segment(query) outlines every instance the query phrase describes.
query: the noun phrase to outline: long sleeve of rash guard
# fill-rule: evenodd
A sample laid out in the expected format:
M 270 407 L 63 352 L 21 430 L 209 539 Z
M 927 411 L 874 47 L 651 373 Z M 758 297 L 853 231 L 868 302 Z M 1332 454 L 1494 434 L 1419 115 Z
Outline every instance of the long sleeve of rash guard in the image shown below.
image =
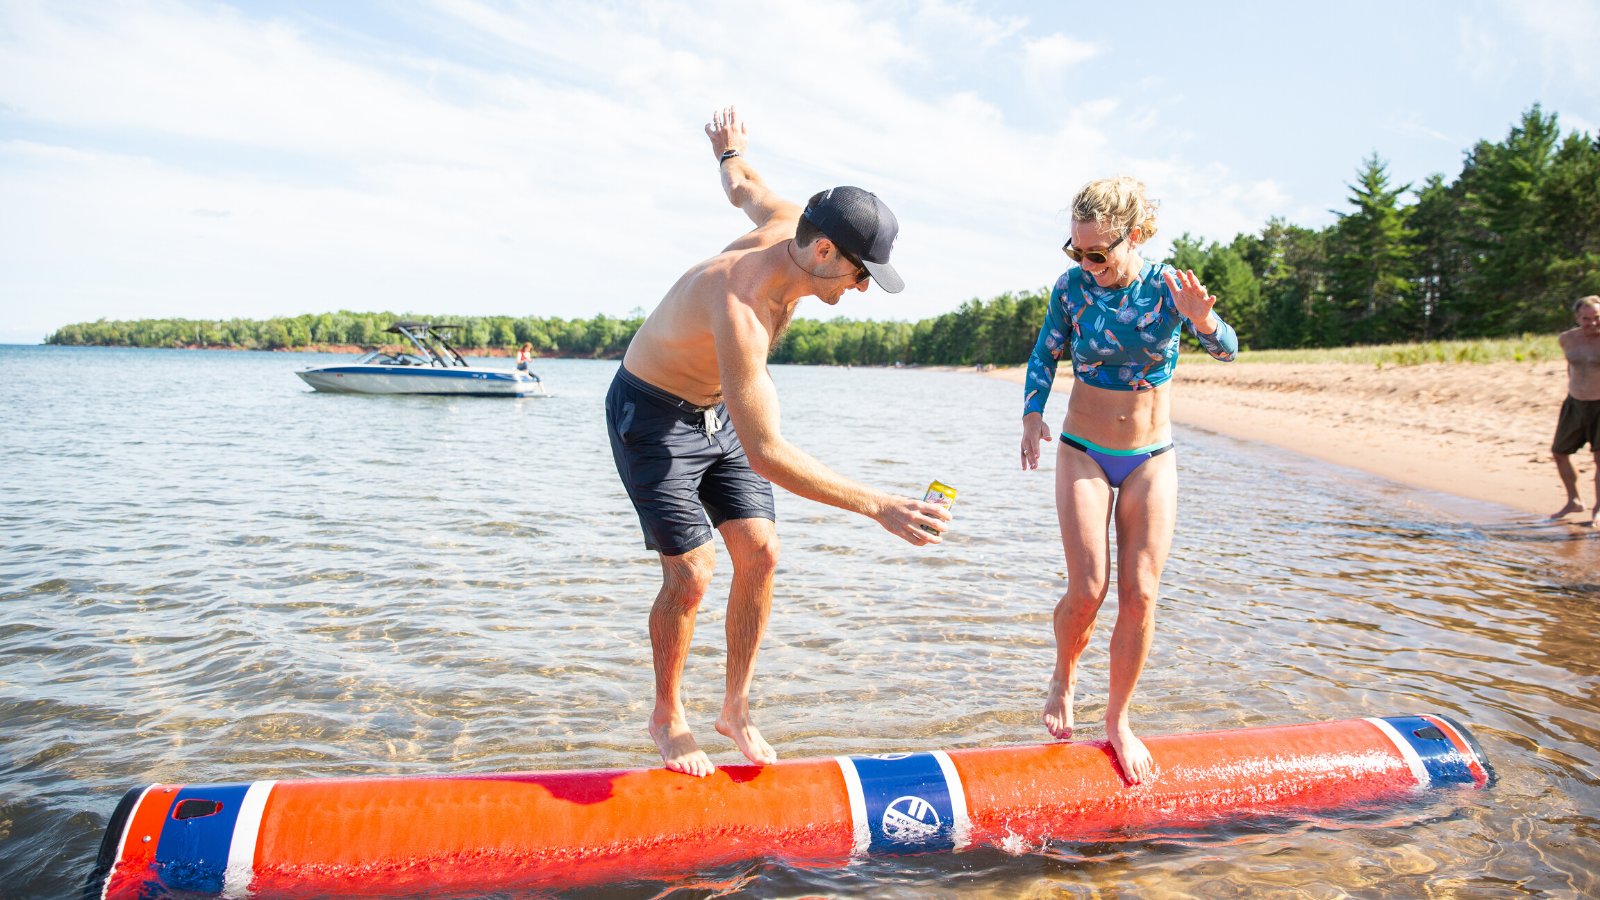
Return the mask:
M 1059 284 L 1051 293 L 1044 322 L 1028 363 L 1024 384 L 1025 398 L 1024 415 L 1036 412 L 1042 414 L 1049 396 L 1060 358 L 1068 350 L 1070 330 L 1063 313 L 1062 295 L 1065 291 L 1065 284 Z
M 1234 360 L 1238 351 L 1238 342 L 1235 330 L 1219 316 L 1215 316 L 1218 326 L 1217 330 L 1209 335 L 1200 333 L 1196 324 L 1190 321 L 1190 330 L 1210 356 L 1220 361 L 1229 362 Z

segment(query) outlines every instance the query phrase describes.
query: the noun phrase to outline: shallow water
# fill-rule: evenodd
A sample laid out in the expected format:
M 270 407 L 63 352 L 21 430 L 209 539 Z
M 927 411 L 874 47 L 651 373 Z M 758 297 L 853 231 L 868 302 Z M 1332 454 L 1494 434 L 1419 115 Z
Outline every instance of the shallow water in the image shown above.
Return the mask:
M 0 347 L 0 760 L 0 898 L 65 897 L 82 882 L 116 799 L 134 783 L 651 765 L 657 759 L 643 729 L 652 684 L 645 617 L 660 577 L 611 465 L 600 403 L 616 363 L 544 360 L 538 370 L 558 396 L 543 400 L 380 398 L 310 393 L 291 372 L 317 357 L 260 353 Z M 1024 857 L 984 851 L 813 869 L 755 861 L 674 884 L 640 882 L 572 893 L 573 897 L 1216 897 L 1590 897 L 1600 894 L 1600 626 L 1596 541 L 1587 530 L 1542 526 L 1504 510 L 1422 493 L 1195 429 L 1180 429 L 1181 519 L 1135 715 L 1149 734 L 1439 710 L 1472 727 L 1500 776 L 1491 791 L 1443 796 L 1385 816 L 1217 829 L 1180 838 L 1062 846 Z M 999 381 L 951 373 L 775 367 L 787 436 L 848 476 L 913 495 L 936 477 L 961 489 L 954 534 L 940 549 L 914 550 L 868 521 L 778 492 L 784 559 L 753 698 L 763 732 L 785 757 L 1041 742 L 1038 714 L 1053 655 L 1048 614 L 1064 582 L 1048 471 L 1016 472 L 1018 388 Z M 691 720 L 718 764 L 742 760 L 710 727 L 720 704 L 723 612 L 715 599 L 704 607 L 685 679 Z M 1098 738 L 1112 597 L 1087 656 L 1078 717 Z M 711 597 L 726 594 L 726 559 Z

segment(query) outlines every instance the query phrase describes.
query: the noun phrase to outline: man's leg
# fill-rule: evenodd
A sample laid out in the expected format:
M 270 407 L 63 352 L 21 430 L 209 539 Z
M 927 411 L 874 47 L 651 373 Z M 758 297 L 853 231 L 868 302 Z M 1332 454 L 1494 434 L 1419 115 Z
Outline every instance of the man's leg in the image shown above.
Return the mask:
M 665 580 L 650 613 L 649 624 L 655 676 L 655 707 L 649 723 L 649 733 L 656 744 L 668 769 L 702 777 L 714 772 L 714 767 L 694 739 L 688 727 L 681 700 L 681 676 L 693 635 L 695 612 L 709 587 L 715 563 L 714 543 L 708 542 L 680 555 L 660 557 Z
M 1154 763 L 1144 743 L 1131 732 L 1128 709 L 1151 645 L 1160 581 L 1175 529 L 1177 476 L 1174 451 L 1148 459 L 1124 481 L 1115 505 L 1117 546 L 1119 609 L 1111 640 L 1109 690 L 1106 717 L 1107 738 L 1116 750 L 1125 778 L 1134 785 L 1149 780 Z
M 717 731 L 733 740 L 741 751 L 753 764 L 764 765 L 776 762 L 777 756 L 750 720 L 749 695 L 759 646 L 770 614 L 774 575 L 779 559 L 779 542 L 773 521 L 762 517 L 728 520 L 719 528 L 732 560 L 734 573 L 726 620 L 727 648 L 726 691 L 722 711 L 716 723 Z
M 1058 446 L 1056 466 L 1056 501 L 1069 585 L 1054 609 L 1053 628 L 1056 644 L 1056 659 L 1042 718 L 1050 734 L 1058 739 L 1072 739 L 1074 726 L 1073 702 L 1079 664 L 1095 626 L 1095 619 L 1109 588 L 1109 557 L 1108 530 L 1112 495 L 1110 486 L 1098 464 L 1082 452 L 1063 443 Z
M 1600 519 L 1600 449 L 1595 449 L 1593 453 L 1595 468 L 1595 475 L 1596 505 L 1589 524 L 1594 527 Z
M 1567 502 L 1563 508 L 1551 515 L 1550 519 L 1557 519 L 1569 514 L 1583 511 L 1584 507 L 1580 498 L 1577 485 L 1577 472 L 1571 460 L 1571 454 L 1553 453 L 1552 457 L 1567 493 Z M 1597 483 L 1600 483 L 1600 469 L 1597 469 Z M 1600 506 L 1600 499 L 1597 499 L 1597 506 Z M 1600 458 L 1599 452 L 1596 458 Z

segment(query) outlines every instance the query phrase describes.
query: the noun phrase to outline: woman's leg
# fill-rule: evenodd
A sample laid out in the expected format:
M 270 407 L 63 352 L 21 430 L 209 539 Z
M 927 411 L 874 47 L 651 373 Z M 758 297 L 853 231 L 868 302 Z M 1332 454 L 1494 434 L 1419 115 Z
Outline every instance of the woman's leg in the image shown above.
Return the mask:
M 1151 645 L 1155 611 L 1162 573 L 1170 548 L 1175 525 L 1177 481 L 1174 451 L 1149 459 L 1124 480 L 1115 504 L 1119 608 L 1111 642 L 1106 729 L 1128 783 L 1139 784 L 1149 779 L 1154 765 L 1148 751 L 1130 729 L 1128 709 Z
M 1110 485 L 1099 465 L 1081 451 L 1060 443 L 1056 463 L 1056 502 L 1068 577 L 1068 588 L 1055 606 L 1053 628 L 1056 641 L 1056 661 L 1043 716 L 1048 731 L 1057 738 L 1070 739 L 1074 733 L 1073 699 L 1078 673 L 1078 664 L 1094 628 L 1095 618 L 1106 595 L 1109 582 L 1109 529 L 1112 495 Z

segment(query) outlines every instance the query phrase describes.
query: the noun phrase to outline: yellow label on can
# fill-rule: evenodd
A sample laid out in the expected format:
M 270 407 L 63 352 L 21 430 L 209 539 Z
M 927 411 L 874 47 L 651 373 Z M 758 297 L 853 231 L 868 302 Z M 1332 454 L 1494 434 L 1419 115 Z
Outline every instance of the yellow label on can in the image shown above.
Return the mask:
M 925 495 L 925 501 L 943 507 L 948 511 L 952 509 L 957 496 L 957 490 L 936 480 L 930 484 Z M 934 534 L 938 532 L 923 525 L 924 530 Z
M 925 502 L 933 503 L 944 507 L 948 510 L 952 507 L 958 494 L 957 490 L 938 481 L 932 481 L 925 495 Z

